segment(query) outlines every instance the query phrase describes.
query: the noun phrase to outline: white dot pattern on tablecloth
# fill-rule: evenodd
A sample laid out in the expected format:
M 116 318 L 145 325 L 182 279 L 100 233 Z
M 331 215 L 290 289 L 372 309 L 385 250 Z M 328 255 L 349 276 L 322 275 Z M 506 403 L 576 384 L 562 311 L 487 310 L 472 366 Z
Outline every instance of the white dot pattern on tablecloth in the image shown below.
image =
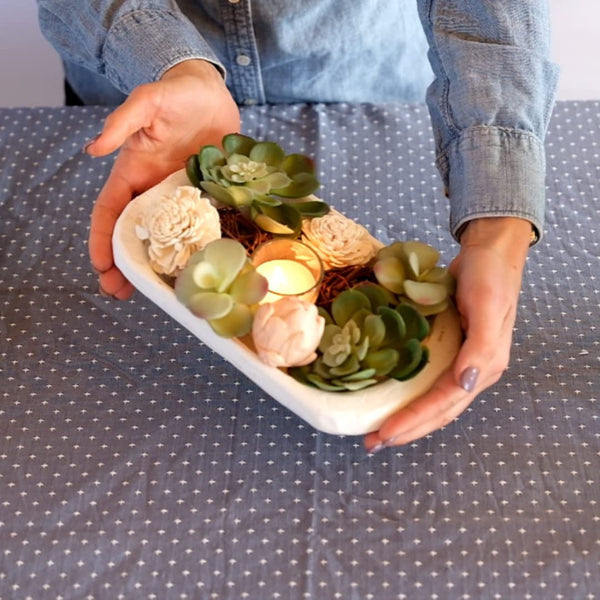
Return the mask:
M 568 102 L 557 105 L 548 138 L 548 208 L 546 238 L 529 254 L 510 369 L 498 384 L 481 395 L 457 421 L 417 442 L 369 457 L 358 439 L 321 434 L 290 413 L 139 294 L 131 302 L 119 303 L 101 297 L 87 258 L 87 226 L 92 203 L 109 171 L 113 158 L 91 159 L 80 150 L 99 130 L 108 110 L 97 108 L 0 110 L 0 375 L 3 381 L 0 409 L 0 600 L 9 599 L 331 599 L 357 600 L 436 599 L 592 599 L 600 597 L 599 421 L 598 265 L 600 104 Z M 448 210 L 435 168 L 428 116 L 423 106 L 339 106 L 248 107 L 241 110 L 246 134 L 283 141 L 287 150 L 315 155 L 322 187 L 318 195 L 362 223 L 383 242 L 417 236 L 441 248 L 446 264 L 458 250 L 447 232 Z

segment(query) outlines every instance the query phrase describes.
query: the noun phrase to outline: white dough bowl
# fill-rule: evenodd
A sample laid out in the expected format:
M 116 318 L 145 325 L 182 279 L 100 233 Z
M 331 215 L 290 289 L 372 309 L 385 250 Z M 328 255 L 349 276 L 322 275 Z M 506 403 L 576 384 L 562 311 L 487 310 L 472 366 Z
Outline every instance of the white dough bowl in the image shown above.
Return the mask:
M 226 339 L 215 334 L 207 322 L 195 316 L 176 299 L 173 289 L 158 276 L 149 265 L 145 245 L 135 234 L 135 225 L 147 202 L 171 192 L 181 185 L 191 185 L 183 169 L 175 173 L 133 200 L 126 208 L 117 222 L 113 238 L 114 260 L 119 269 L 138 290 L 197 337 L 201 341 L 228 361 L 271 396 L 318 430 L 331 434 L 360 435 L 377 429 L 388 416 L 428 390 L 436 379 L 453 361 L 461 344 L 462 334 L 457 313 L 452 307 L 435 318 L 427 344 L 430 351 L 430 360 L 424 369 L 412 379 L 402 382 L 391 379 L 360 391 L 346 392 L 326 392 L 298 382 L 281 370 L 263 364 L 251 350 L 239 340 Z

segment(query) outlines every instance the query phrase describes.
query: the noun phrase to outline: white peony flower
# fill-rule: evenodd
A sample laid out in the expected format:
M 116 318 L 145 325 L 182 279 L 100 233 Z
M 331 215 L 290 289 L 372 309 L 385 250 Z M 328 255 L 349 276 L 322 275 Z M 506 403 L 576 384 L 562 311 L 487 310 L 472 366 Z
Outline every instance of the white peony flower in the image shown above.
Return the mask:
M 259 306 L 254 318 L 252 330 L 252 335 L 257 354 L 261 361 L 270 366 L 281 367 L 304 366 L 315 360 L 317 356 L 315 351 L 321 339 L 325 325 L 325 319 L 319 315 L 317 307 L 296 297 L 287 297 L 272 303 L 265 303 Z
M 173 194 L 162 197 L 147 208 L 142 216 L 141 223 L 136 226 L 136 233 L 139 238 L 148 242 L 149 263 L 155 272 L 175 277 L 184 268 L 192 254 L 210 242 L 221 237 L 219 213 L 206 197 L 202 196 L 200 190 L 192 186 L 179 186 Z
M 325 216 L 302 220 L 302 240 L 313 248 L 319 255 L 326 269 L 342 267 L 352 265 L 362 265 L 368 263 L 376 254 L 378 247 L 377 242 L 363 226 L 346 217 L 339 212 L 332 208 Z

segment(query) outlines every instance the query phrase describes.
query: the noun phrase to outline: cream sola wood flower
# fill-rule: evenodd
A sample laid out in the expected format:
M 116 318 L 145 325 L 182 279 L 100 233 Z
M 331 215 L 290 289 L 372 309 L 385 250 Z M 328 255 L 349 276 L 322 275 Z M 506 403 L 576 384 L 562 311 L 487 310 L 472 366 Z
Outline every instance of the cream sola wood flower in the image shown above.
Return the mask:
M 320 315 L 316 306 L 294 297 L 280 299 L 273 303 L 267 303 L 260 305 L 255 315 L 252 330 L 252 335 L 257 354 L 261 361 L 268 365 L 276 367 L 282 367 L 305 366 L 317 358 L 316 349 L 321 339 L 325 325 L 325 319 Z
M 172 194 L 161 197 L 151 204 L 143 214 L 140 222 L 136 227 L 137 237 L 148 242 L 149 263 L 155 272 L 169 276 L 177 276 L 185 266 L 193 253 L 204 247 L 210 242 L 221 237 L 221 230 L 218 212 L 207 197 L 201 195 L 201 191 L 193 186 L 180 186 Z
M 302 240 L 318 253 L 326 269 L 338 268 L 353 265 L 364 265 L 374 258 L 381 244 L 373 238 L 365 227 L 346 217 L 331 207 L 328 213 L 320 217 L 302 219 Z

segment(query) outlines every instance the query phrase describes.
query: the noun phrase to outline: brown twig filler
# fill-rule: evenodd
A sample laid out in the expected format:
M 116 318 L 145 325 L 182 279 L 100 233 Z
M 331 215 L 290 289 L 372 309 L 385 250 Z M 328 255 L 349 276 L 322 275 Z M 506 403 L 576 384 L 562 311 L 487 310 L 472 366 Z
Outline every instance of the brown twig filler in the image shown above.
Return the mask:
M 250 255 L 259 245 L 272 238 L 272 235 L 262 230 L 252 221 L 241 214 L 237 209 L 227 207 L 219 209 L 222 234 L 225 237 L 239 241 L 246 249 Z
M 360 283 L 369 281 L 375 282 L 371 263 L 363 265 L 351 265 L 343 267 L 330 269 L 325 272 L 319 295 L 316 304 L 324 308 L 329 308 L 329 306 L 340 293 L 351 288 Z

